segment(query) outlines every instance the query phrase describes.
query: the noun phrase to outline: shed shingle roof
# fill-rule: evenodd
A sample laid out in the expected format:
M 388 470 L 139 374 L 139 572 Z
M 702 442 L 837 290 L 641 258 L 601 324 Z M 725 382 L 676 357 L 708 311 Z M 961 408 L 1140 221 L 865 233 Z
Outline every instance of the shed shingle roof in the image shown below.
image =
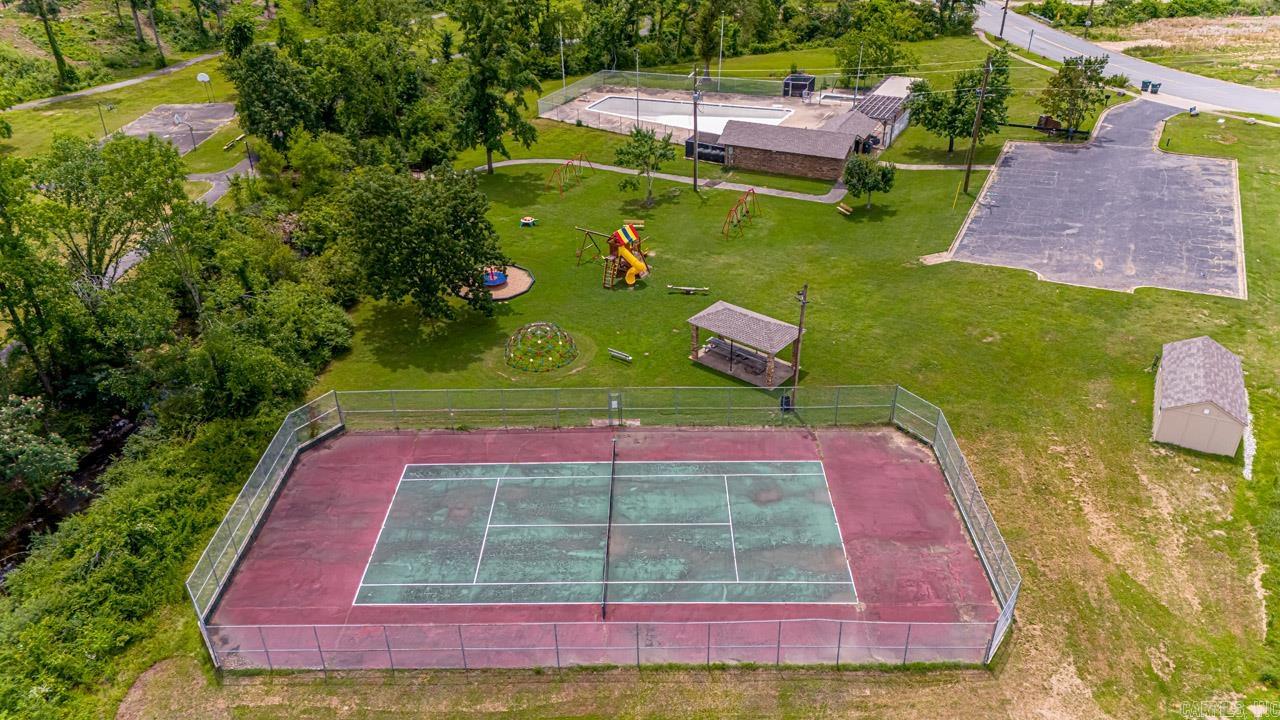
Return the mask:
M 721 145 L 748 148 L 843 160 L 851 151 L 854 138 L 848 134 L 827 131 L 786 126 L 775 126 L 735 120 L 730 120 L 725 124 L 717 143 Z
M 1248 423 L 1248 403 L 1240 358 L 1207 336 L 1164 344 L 1161 362 L 1161 396 L 1155 399 L 1161 410 L 1206 402 L 1212 403 L 1243 424 Z
M 772 355 L 780 351 L 799 337 L 799 328 L 795 325 L 766 316 L 723 301 L 718 301 L 689 319 L 690 324 Z

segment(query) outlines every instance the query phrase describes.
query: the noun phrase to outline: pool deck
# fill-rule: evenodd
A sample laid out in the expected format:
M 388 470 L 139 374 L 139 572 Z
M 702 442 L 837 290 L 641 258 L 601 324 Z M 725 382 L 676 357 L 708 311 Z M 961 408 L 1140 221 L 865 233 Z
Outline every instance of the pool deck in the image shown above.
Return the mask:
M 762 96 L 715 92 L 703 90 L 702 103 L 789 109 L 792 113 L 777 125 L 813 129 L 819 128 L 831 118 L 849 111 L 851 103 L 830 100 L 806 103 L 800 97 Z M 636 123 L 635 119 L 589 109 L 594 104 L 610 96 L 635 96 L 635 87 L 613 86 L 601 86 L 585 93 L 574 100 L 542 114 L 543 118 L 570 123 L 580 122 L 585 126 L 628 135 Z M 670 131 L 673 142 L 683 143 L 684 139 L 692 134 L 691 129 L 643 120 L 639 124 L 661 136 Z M 689 91 L 653 89 L 641 89 L 639 95 L 643 99 L 689 102 Z

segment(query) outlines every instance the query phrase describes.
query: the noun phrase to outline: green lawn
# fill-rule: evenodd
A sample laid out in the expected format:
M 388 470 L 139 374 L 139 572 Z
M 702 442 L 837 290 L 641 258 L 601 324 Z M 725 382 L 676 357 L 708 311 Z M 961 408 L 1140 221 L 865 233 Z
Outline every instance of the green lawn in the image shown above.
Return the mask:
M 315 390 L 344 389 L 579 385 L 729 385 L 732 381 L 688 362 L 686 318 L 719 298 L 784 318 L 795 317 L 794 290 L 807 281 L 811 291 L 804 383 L 901 383 L 944 406 L 1027 580 L 1013 641 L 995 673 L 850 678 L 847 682 L 875 694 L 875 717 L 928 717 L 914 701 L 923 693 L 958 717 L 992 717 L 985 700 L 1067 716 L 1155 717 L 1174 713 L 1178 702 L 1260 692 L 1265 610 L 1251 579 L 1262 560 L 1279 563 L 1280 519 L 1274 521 L 1277 433 L 1276 268 L 1280 260 L 1280 131 L 1203 118 L 1169 123 L 1173 145 L 1240 157 L 1251 301 L 1146 289 L 1127 294 L 1040 282 L 1023 271 L 953 263 L 925 267 L 917 258 L 948 247 L 971 200 L 951 209 L 959 172 L 901 172 L 896 190 L 850 220 L 820 205 L 762 197 L 760 214 L 739 238 L 721 239 L 718 226 L 734 195 L 659 185 L 663 197 L 651 211 L 638 208 L 634 193 L 618 193 L 612 175 L 595 174 L 563 197 L 542 190 L 543 170 L 513 167 L 481 180 L 494 205 L 490 214 L 510 255 L 537 276 L 536 286 L 490 319 L 468 316 L 451 323 L 422 323 L 412 309 L 372 301 L 357 307 L 354 349 L 331 367 Z M 1163 342 L 1208 333 L 1244 356 L 1260 436 L 1254 483 L 1241 480 L 1241 461 L 1176 451 L 1149 443 L 1153 377 L 1147 370 Z M 607 231 L 633 215 L 647 219 L 655 272 L 643 288 L 603 291 L 597 265 L 574 266 L 575 223 Z M 509 369 L 502 360 L 503 340 L 517 326 L 536 319 L 561 323 L 585 349 L 579 362 L 552 374 L 528 375 Z M 673 673 L 670 691 L 696 708 L 753 706 L 762 693 L 802 698 L 786 712 L 799 716 L 829 714 L 829 695 L 795 679 L 770 679 L 736 693 L 711 681 L 709 696 L 683 694 L 697 680 Z M 558 677 L 576 704 L 499 702 L 522 717 L 642 712 L 648 674 L 618 677 L 614 693 L 587 692 L 573 675 Z M 665 283 L 710 285 L 710 298 L 666 294 Z M 498 678 L 491 698 L 507 697 L 530 673 Z M 314 691 L 290 690 L 299 708 L 322 701 Z M 406 718 L 414 706 L 384 693 L 385 702 Z M 634 355 L 632 366 L 609 360 L 609 346 Z M 537 229 L 520 229 L 516 219 L 527 213 L 541 218 Z M 304 717 L 257 706 L 252 717 Z M 454 708 L 476 707 L 457 697 Z
M 150 80 L 108 93 L 67 100 L 44 107 L 5 113 L 5 118 L 12 124 L 13 136 L 0 142 L 0 153 L 30 156 L 47 149 L 55 133 L 100 137 L 103 133 L 103 120 L 108 132 L 113 132 L 144 114 L 158 104 L 173 103 L 197 103 L 206 101 L 206 91 L 196 79 L 197 73 L 206 72 L 211 76 L 214 102 L 229 102 L 235 99 L 234 87 L 217 71 L 219 60 L 211 60 L 191 66 L 173 74 Z
M 239 143 L 227 150 L 222 149 L 225 145 L 241 135 L 242 131 L 237 122 L 232 122 L 219 130 L 189 153 L 183 156 L 183 162 L 189 173 L 201 173 L 218 172 L 230 168 L 245 157 L 243 144 Z

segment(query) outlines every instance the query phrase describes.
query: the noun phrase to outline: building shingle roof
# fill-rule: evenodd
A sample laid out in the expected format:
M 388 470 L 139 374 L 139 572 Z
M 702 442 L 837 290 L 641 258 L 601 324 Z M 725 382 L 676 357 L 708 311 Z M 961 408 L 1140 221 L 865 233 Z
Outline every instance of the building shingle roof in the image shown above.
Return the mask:
M 822 125 L 821 130 L 846 134 L 861 138 L 865 138 L 873 136 L 878 137 L 883 130 L 882 123 L 867 116 L 856 109 L 834 116 Z
M 1207 336 L 1164 344 L 1161 361 L 1161 396 L 1155 399 L 1162 410 L 1207 402 L 1212 403 L 1243 424 L 1248 424 L 1248 400 L 1245 388 L 1241 361 L 1237 356 Z
M 799 337 L 800 329 L 796 326 L 723 301 L 718 301 L 689 319 L 690 324 L 734 341 L 744 344 L 771 355 L 776 354 Z
M 852 148 L 854 137 L 849 134 L 787 126 L 775 126 L 730 119 L 725 125 L 718 140 L 720 145 L 755 149 L 842 160 L 846 159 Z

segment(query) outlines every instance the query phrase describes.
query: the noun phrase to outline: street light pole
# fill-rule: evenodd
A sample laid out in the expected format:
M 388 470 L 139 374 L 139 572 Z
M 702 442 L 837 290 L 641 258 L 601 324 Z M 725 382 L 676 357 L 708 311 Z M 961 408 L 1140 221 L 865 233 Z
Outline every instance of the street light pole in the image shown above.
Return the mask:
M 863 44 L 860 42 L 856 76 L 855 77 L 855 100 L 858 95 L 860 90 L 860 79 L 862 66 Z
M 1007 16 L 1009 4 L 1009 0 L 1005 0 L 1002 13 L 1000 30 L 998 36 L 1001 40 L 1003 37 L 1005 27 L 1005 23 Z
M 636 127 L 640 128 L 640 68 L 638 50 L 638 48 L 634 50 L 635 56 L 636 76 L 635 74 L 636 89 L 635 93 L 636 109 Z
M 800 367 L 801 350 L 804 327 L 806 309 L 809 302 L 807 296 L 808 284 L 806 283 L 796 295 L 796 299 L 800 304 L 800 310 L 797 337 L 794 345 L 792 386 L 790 396 L 790 407 L 794 413 L 796 406 L 796 400 Z
M 102 103 L 99 101 L 96 103 L 103 131 L 103 137 L 105 138 L 109 134 L 105 122 L 105 118 L 103 112 Z
M 693 138 L 694 142 L 693 153 L 693 187 L 696 193 L 699 191 L 698 177 L 699 147 L 698 120 L 698 104 L 700 100 L 700 93 L 698 89 L 698 83 L 699 79 L 697 66 L 695 63 L 691 75 L 693 79 L 693 90 L 692 94 L 693 106 Z
M 562 75 L 562 96 L 561 100 L 564 101 L 565 99 L 563 95 L 567 94 L 567 80 L 564 53 L 564 40 L 562 24 L 557 23 L 560 37 L 560 60 Z
M 718 68 L 717 79 L 717 91 L 720 91 L 723 67 L 724 33 L 724 27 L 725 17 L 723 13 L 721 14 L 720 33 L 720 42 Z

